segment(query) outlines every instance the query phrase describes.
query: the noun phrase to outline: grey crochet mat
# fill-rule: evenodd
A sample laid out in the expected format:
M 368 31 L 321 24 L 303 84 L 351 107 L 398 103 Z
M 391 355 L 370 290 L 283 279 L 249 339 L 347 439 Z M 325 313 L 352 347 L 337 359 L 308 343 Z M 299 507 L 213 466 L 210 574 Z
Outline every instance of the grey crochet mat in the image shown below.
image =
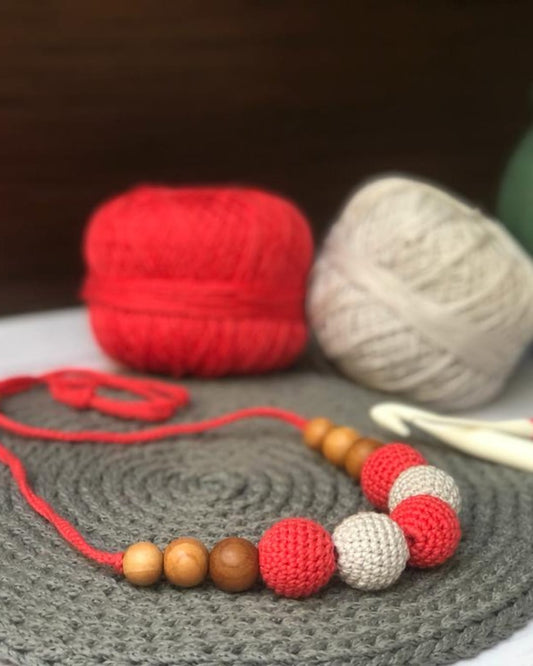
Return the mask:
M 431 462 L 452 473 L 462 490 L 464 539 L 455 558 L 434 571 L 407 571 L 395 587 L 379 593 L 361 593 L 334 579 L 319 595 L 300 601 L 278 598 L 263 588 L 231 596 L 208 585 L 182 592 L 163 583 L 152 589 L 138 589 L 73 552 L 48 524 L 26 507 L 5 468 L 0 466 L 0 658 L 22 665 L 149 665 L 292 664 L 417 665 L 445 664 L 473 655 L 510 634 L 533 616 L 533 476 L 479 462 L 436 446 L 420 446 Z M 2 441 L 25 460 L 33 487 L 76 524 L 93 544 L 113 551 L 138 540 L 150 539 L 162 546 L 179 535 L 194 535 L 210 545 L 232 533 L 257 540 L 265 528 L 279 517 L 301 515 L 312 517 L 331 529 L 341 519 L 365 506 L 358 486 L 300 443 L 297 433 L 279 423 L 249 420 L 206 435 L 146 445 L 128 446 L 42 443 L 2 434 Z M 262 402 L 297 409 L 310 416 L 318 413 L 372 432 L 366 410 L 378 397 L 341 379 L 303 371 L 268 377 L 210 382 L 190 381 L 194 404 L 181 418 L 192 419 Z M 40 389 L 4 401 L 4 410 L 21 420 L 58 428 L 132 428 L 126 424 L 87 412 L 81 413 L 53 404 L 45 391 Z

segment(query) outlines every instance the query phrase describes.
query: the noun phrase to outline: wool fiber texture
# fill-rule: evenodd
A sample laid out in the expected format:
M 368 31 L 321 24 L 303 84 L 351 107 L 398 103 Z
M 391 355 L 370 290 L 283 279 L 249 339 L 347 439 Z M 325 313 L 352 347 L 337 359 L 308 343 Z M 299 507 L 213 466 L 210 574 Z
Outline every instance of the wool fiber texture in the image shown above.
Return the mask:
M 313 242 L 308 221 L 291 202 L 279 196 L 251 188 L 235 187 L 169 187 L 144 185 L 135 187 L 103 203 L 92 215 L 86 228 L 83 250 L 87 266 L 83 295 L 89 306 L 90 321 L 95 338 L 107 355 L 136 370 L 177 376 L 188 375 L 208 377 L 259 373 L 290 366 L 306 347 L 307 325 L 304 312 L 307 279 L 313 253 Z
M 407 178 L 385 177 L 364 186 L 351 198 L 330 231 L 313 269 L 308 299 L 308 314 L 316 336 L 326 355 L 345 375 L 364 385 L 443 409 L 462 409 L 488 401 L 499 393 L 533 336 L 533 263 L 503 227 L 458 199 L 431 185 Z

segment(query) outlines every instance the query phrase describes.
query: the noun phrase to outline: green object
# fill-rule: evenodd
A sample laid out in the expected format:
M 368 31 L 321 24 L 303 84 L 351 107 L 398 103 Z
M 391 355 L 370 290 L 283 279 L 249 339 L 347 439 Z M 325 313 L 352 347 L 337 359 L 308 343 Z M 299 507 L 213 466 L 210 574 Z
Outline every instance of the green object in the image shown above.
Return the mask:
M 501 221 L 522 245 L 526 248 L 530 255 L 533 255 L 533 127 L 528 132 L 518 145 L 505 170 L 500 190 L 497 208 L 498 216 Z

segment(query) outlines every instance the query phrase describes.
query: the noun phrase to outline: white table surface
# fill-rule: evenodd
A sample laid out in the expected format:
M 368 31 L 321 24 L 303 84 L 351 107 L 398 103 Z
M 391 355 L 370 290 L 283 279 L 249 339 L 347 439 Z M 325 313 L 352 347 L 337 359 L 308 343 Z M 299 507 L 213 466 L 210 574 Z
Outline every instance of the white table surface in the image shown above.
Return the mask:
M 34 374 L 63 366 L 73 366 L 112 370 L 117 367 L 101 353 L 92 339 L 84 308 L 72 308 L 50 312 L 24 315 L 0 319 L 0 378 L 18 374 Z M 527 355 L 502 397 L 488 406 L 469 411 L 465 416 L 493 419 L 505 419 L 532 416 L 533 394 L 533 356 Z M 528 625 L 494 647 L 483 652 L 474 659 L 457 662 L 457 666 L 501 666 L 507 664 L 514 666 L 533 666 L 533 620 Z

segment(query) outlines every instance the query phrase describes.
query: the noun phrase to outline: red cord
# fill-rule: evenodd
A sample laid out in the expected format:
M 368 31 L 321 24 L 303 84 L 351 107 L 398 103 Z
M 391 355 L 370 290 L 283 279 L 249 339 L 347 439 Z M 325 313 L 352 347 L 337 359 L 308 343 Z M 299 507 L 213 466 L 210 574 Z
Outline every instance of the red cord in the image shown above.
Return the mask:
M 168 418 L 190 401 L 187 390 L 183 387 L 155 380 L 130 378 L 80 369 L 64 369 L 34 377 L 28 376 L 14 377 L 0 382 L 0 399 L 21 392 L 38 385 L 46 385 L 54 399 L 77 409 L 94 409 L 100 412 L 122 418 L 144 421 L 156 421 Z M 19 436 L 39 439 L 78 442 L 85 441 L 120 444 L 145 443 L 184 434 L 198 433 L 217 428 L 242 419 L 259 417 L 278 419 L 302 430 L 307 420 L 296 413 L 274 407 L 251 407 L 197 422 L 164 425 L 152 428 L 124 433 L 101 431 L 63 431 L 32 426 L 18 422 L 0 413 L 0 428 Z M 123 552 L 111 552 L 99 550 L 90 546 L 72 524 L 60 515 L 41 497 L 33 492 L 28 483 L 25 469 L 20 459 L 0 443 L 0 462 L 7 466 L 23 497 L 34 510 L 51 523 L 65 540 L 86 557 L 99 563 L 111 566 L 118 572 L 122 572 Z M 102 387 L 126 391 L 138 396 L 139 400 L 119 400 L 99 395 L 97 390 Z

